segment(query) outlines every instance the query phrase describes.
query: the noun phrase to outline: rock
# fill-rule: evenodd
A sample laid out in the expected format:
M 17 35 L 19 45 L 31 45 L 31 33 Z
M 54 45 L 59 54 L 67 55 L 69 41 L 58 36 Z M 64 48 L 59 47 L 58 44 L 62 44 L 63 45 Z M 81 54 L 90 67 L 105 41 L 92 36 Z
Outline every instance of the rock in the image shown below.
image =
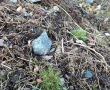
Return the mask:
M 60 10 L 58 6 L 53 6 L 53 10 L 54 12 L 58 12 Z
M 100 10 L 101 9 L 101 5 L 98 5 L 96 8 L 96 10 Z
M 64 78 L 60 78 L 60 81 L 62 85 L 66 82 L 65 81 Z
M 48 60 L 52 59 L 54 57 L 52 55 L 48 56 L 47 54 L 46 56 L 42 56 L 43 59 Z
M 17 13 L 23 12 L 22 6 L 19 6 L 16 11 L 19 12 Z
M 0 39 L 0 46 L 4 46 L 4 40 L 2 39 Z
M 90 78 L 94 75 L 89 71 L 87 70 L 85 73 L 85 78 Z
M 74 87 L 72 86 L 71 85 L 69 89 L 71 90 L 74 90 Z
M 46 32 L 43 32 L 39 37 L 32 41 L 32 47 L 35 54 L 42 55 L 46 55 L 49 51 L 52 44 L 52 42 L 49 38 Z
M 85 2 L 90 3 L 90 4 L 93 3 L 94 0 L 85 0 Z
M 81 44 L 85 43 L 81 40 L 76 40 L 76 43 Z
M 29 1 L 35 3 L 33 2 L 38 2 L 42 0 L 29 0 Z
M 16 3 L 17 3 L 17 0 L 10 0 L 11 2 Z
M 106 37 L 107 35 L 107 37 L 110 36 L 110 33 L 104 33 Z
M 39 71 L 39 67 L 40 66 L 36 65 L 34 67 L 34 73 L 38 73 L 36 72 Z

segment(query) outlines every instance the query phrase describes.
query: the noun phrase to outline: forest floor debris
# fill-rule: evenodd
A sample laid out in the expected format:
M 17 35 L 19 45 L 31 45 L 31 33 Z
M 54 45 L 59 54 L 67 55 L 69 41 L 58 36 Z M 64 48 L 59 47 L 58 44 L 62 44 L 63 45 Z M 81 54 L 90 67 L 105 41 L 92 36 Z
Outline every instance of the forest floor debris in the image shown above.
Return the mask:
M 31 3 L 27 0 L 19 0 L 15 3 L 10 2 L 13 0 L 1 0 L 0 3 L 0 65 L 0 90 L 58 90 L 110 90 L 110 4 L 108 0 L 90 0 L 92 3 L 87 3 L 89 0 L 86 0 L 87 2 L 84 2 L 85 0 L 42 0 L 36 3 Z M 52 41 L 52 45 L 50 49 L 46 55 L 36 55 L 33 51 L 32 45 L 32 41 L 40 36 L 44 30 Z M 83 30 L 86 32 L 77 32 L 74 30 Z M 85 38 L 86 36 L 86 40 L 80 38 Z

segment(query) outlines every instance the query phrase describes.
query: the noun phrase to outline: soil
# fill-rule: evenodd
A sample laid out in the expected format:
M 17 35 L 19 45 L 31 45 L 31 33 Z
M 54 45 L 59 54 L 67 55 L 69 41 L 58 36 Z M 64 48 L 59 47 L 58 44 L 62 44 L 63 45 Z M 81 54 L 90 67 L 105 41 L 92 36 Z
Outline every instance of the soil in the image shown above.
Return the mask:
M 33 3 L 28 2 L 28 0 L 20 0 L 16 3 L 13 3 L 9 0 L 1 0 L 0 3 L 0 64 L 1 62 L 0 69 L 0 84 L 1 82 L 0 90 L 42 90 L 39 85 L 37 80 L 41 78 L 40 71 L 44 70 L 50 65 L 52 65 L 53 70 L 60 72 L 60 77 L 64 79 L 64 83 L 63 83 L 62 87 L 67 89 L 60 89 L 63 90 L 110 90 L 110 36 L 105 35 L 105 33 L 110 34 L 110 5 L 109 1 L 105 0 L 95 1 L 91 4 L 87 3 L 82 0 L 72 0 L 74 1 L 68 0 L 42 0 L 41 2 Z M 42 56 L 34 54 L 31 44 L 31 41 L 40 36 L 45 29 L 49 37 L 52 41 L 51 51 L 46 55 Z M 88 41 L 81 43 L 77 43 L 75 37 L 71 38 L 72 33 L 70 32 L 73 30 L 77 30 L 79 27 L 87 32 Z M 92 72 L 92 77 L 85 77 L 85 72 L 88 71 Z M 59 11 L 52 11 L 53 6 L 57 6 L 59 9 Z M 100 4 L 102 8 L 97 8 Z M 18 10 L 19 6 L 21 8 Z M 37 89 L 32 88 L 37 87 Z M 37 63 L 34 61 L 37 60 Z

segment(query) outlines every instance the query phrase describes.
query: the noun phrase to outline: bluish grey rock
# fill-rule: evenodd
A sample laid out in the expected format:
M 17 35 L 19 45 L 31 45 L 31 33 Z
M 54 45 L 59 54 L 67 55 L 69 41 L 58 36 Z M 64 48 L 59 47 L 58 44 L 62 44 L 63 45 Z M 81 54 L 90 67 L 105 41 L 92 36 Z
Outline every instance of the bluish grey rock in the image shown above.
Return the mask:
M 94 75 L 89 71 L 87 70 L 85 73 L 85 78 L 90 78 Z
M 51 47 L 52 43 L 52 42 L 49 38 L 46 32 L 43 32 L 39 37 L 32 41 L 32 47 L 35 54 L 42 55 L 46 55 L 49 51 Z
M 17 0 L 10 0 L 11 2 L 16 3 L 17 3 Z

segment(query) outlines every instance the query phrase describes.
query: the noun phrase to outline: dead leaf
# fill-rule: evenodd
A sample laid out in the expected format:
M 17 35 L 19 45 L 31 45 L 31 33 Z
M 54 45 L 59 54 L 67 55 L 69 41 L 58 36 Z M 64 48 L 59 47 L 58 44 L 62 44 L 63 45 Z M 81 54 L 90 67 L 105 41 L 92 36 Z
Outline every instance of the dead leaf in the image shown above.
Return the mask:
M 88 39 L 91 43 L 95 43 L 94 42 L 93 38 L 89 35 L 88 34 Z
M 40 83 L 43 81 L 41 79 L 37 79 L 37 82 Z

